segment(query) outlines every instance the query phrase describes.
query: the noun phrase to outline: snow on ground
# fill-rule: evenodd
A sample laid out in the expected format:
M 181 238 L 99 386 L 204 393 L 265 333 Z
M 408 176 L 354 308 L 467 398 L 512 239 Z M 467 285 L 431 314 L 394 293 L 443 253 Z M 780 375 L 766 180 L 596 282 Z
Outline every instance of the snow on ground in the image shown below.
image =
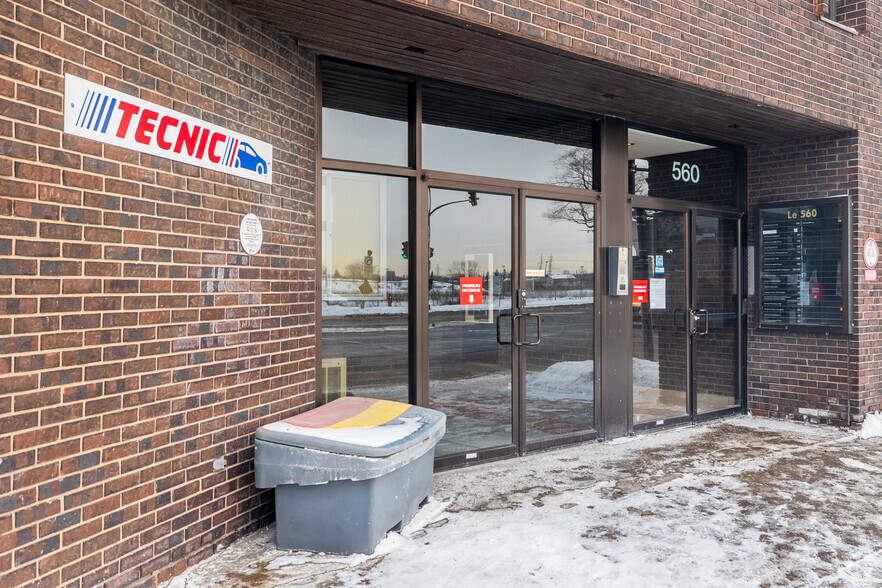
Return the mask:
M 678 587 L 801 586 L 878 587 L 882 578 L 882 523 L 878 506 L 882 497 L 882 438 L 865 439 L 831 428 L 748 417 L 737 418 L 638 436 L 625 443 L 589 444 L 436 474 L 434 497 L 401 532 L 389 533 L 372 555 L 341 556 L 275 550 L 272 526 L 244 538 L 171 581 L 168 588 L 223 586 L 417 586 L 425 587 L 544 586 Z

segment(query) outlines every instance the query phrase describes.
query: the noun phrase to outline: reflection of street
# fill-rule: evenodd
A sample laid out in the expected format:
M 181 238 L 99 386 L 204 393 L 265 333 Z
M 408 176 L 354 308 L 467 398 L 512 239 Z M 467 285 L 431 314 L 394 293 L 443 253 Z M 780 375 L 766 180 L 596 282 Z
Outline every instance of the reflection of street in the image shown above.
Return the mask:
M 512 346 L 497 344 L 496 322 L 465 322 L 464 309 L 454 310 L 430 311 L 429 363 L 430 379 L 430 406 L 448 415 L 448 433 L 437 449 L 437 455 L 473 451 L 512 443 Z M 527 419 L 529 440 L 546 439 L 590 430 L 593 425 L 594 402 L 593 369 L 593 304 L 562 300 L 560 304 L 533 305 L 529 310 L 542 315 L 542 344 L 527 349 Z M 407 354 L 408 336 L 406 315 L 358 315 L 326 316 L 323 320 L 323 357 L 346 356 L 349 394 L 400 400 L 407 400 Z M 503 340 L 511 340 L 510 319 L 503 317 L 501 333 Z M 535 340 L 537 333 L 534 321 L 526 324 L 526 340 Z
M 325 358 L 347 357 L 350 389 L 367 385 L 388 384 L 400 384 L 407 381 L 408 336 L 406 315 L 352 315 L 348 316 L 327 316 L 323 318 L 322 353 Z M 454 380 L 485 375 L 498 368 L 501 348 L 496 342 L 496 323 L 463 322 L 463 311 L 430 313 L 430 325 L 433 335 L 430 339 L 430 365 L 439 363 L 445 366 L 444 374 L 432 377 Z M 564 307 L 560 309 L 538 307 L 529 309 L 542 315 L 542 345 L 530 349 L 530 360 L 546 366 L 553 362 L 553 358 L 572 357 L 579 347 L 583 353 L 590 352 L 593 327 L 593 305 L 583 307 Z M 535 321 L 528 324 L 527 338 L 533 341 L 536 336 Z M 578 320 L 580 333 L 578 341 L 573 341 L 571 325 Z M 510 334 L 504 317 L 501 332 L 506 339 Z M 464 361 L 452 361 L 453 356 Z

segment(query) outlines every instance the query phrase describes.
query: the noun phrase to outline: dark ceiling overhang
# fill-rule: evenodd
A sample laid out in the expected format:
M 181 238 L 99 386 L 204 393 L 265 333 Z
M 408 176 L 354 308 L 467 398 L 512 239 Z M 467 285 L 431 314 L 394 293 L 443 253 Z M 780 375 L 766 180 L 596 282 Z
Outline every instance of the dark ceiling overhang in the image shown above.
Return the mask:
M 520 96 L 529 99 L 603 115 L 621 117 L 633 123 L 724 142 L 742 144 L 762 144 L 846 132 L 849 128 L 802 114 L 760 104 L 750 100 L 606 62 L 428 8 L 386 0 L 234 0 L 237 5 L 296 40 L 300 46 L 319 54 Z

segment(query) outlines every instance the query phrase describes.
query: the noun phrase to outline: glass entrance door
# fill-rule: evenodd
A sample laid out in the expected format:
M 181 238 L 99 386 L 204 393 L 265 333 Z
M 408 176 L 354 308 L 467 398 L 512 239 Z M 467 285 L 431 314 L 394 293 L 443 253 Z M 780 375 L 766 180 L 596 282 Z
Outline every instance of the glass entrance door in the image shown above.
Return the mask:
M 583 440 L 594 435 L 595 417 L 594 357 L 594 204 L 575 200 L 564 200 L 513 190 L 510 194 L 432 187 L 429 191 L 428 345 L 429 355 L 428 405 L 447 414 L 447 433 L 435 450 L 441 465 L 450 465 Z
M 595 209 L 593 203 L 527 196 L 525 200 L 523 291 L 522 310 L 527 343 L 523 346 L 525 366 L 525 441 L 528 450 L 583 439 L 593 434 L 595 427 L 594 328 L 595 271 L 594 264 Z M 541 341 L 536 345 L 536 327 L 541 319 Z
M 696 414 L 701 415 L 740 406 L 740 377 L 739 328 L 741 320 L 741 298 L 739 288 L 740 262 L 740 221 L 738 217 L 707 213 L 696 213 L 694 217 L 692 258 L 693 264 L 693 310 L 692 337 L 693 347 L 692 366 L 692 381 L 696 399 Z
M 513 247 L 513 217 L 514 195 L 447 189 L 429 188 L 429 262 L 428 275 L 429 297 L 429 384 L 428 388 L 429 406 L 447 415 L 447 432 L 436 448 L 436 458 L 460 454 L 467 459 L 485 458 L 487 449 L 496 453 L 515 452 L 513 358 L 512 345 L 500 343 L 511 339 Z
M 692 209 L 668 210 L 659 207 L 654 209 L 634 208 L 632 214 L 633 428 L 639 429 L 696 420 L 717 412 L 739 408 L 741 404 L 741 374 L 740 217 L 722 212 L 709 212 Z
M 687 213 L 680 211 L 634 208 L 632 215 L 632 316 L 633 424 L 635 428 L 676 423 L 688 418 L 690 411 L 688 388 L 689 357 L 687 321 L 688 311 L 688 277 Z

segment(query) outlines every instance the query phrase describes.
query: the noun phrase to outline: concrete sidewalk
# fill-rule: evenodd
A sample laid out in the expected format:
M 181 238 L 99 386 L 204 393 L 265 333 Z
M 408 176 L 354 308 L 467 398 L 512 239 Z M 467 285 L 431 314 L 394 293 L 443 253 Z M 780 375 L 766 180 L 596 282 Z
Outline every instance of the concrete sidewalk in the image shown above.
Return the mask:
M 584 445 L 435 475 L 434 497 L 402 532 L 388 534 L 372 556 L 341 556 L 275 550 L 272 526 L 247 537 L 170 581 L 169 588 L 217 586 L 456 586 L 714 586 L 882 586 L 882 441 L 831 428 L 742 416 L 703 425 L 660 432 L 616 442 Z

